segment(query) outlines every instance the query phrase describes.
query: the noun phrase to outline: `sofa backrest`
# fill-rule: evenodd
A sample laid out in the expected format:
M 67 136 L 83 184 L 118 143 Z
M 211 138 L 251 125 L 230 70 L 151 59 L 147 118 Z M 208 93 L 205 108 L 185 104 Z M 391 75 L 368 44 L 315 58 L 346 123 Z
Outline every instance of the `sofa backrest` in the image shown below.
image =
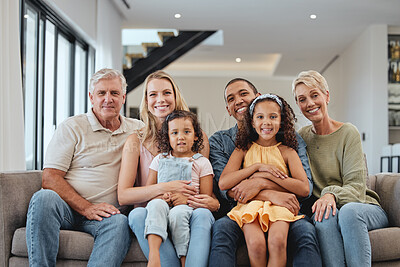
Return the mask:
M 382 207 L 386 212 L 388 216 L 390 225 L 400 227 L 400 175 L 397 173 L 383 173 L 375 175 L 369 177 L 371 189 L 378 193 L 380 199 L 380 203 Z
M 19 172 L 1 172 L 0 175 L 0 252 L 0 266 L 9 266 L 8 261 L 11 254 L 11 242 L 13 234 L 16 229 L 26 225 L 26 215 L 30 199 L 35 192 L 41 189 L 42 173 L 41 171 L 23 171 Z

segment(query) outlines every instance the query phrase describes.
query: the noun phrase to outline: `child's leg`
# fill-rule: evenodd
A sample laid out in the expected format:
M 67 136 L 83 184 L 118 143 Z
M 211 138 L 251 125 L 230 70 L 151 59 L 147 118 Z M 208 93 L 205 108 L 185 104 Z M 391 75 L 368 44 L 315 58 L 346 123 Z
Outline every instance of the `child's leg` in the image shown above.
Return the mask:
M 154 234 L 150 234 L 147 236 L 149 247 L 149 255 L 147 267 L 159 267 L 161 266 L 160 255 L 159 250 L 162 242 L 162 238 L 159 236 Z
M 259 267 L 257 266 L 265 267 L 267 263 L 267 253 L 265 236 L 257 220 L 252 223 L 246 224 L 243 225 L 243 230 L 245 238 L 248 251 L 248 255 L 250 260 L 251 267 Z
M 283 221 L 278 221 L 271 223 L 268 232 L 268 248 L 269 254 L 268 265 L 269 267 L 274 266 L 286 266 L 287 256 L 287 251 L 286 253 L 287 245 L 287 237 L 290 223 Z
M 172 208 L 169 213 L 168 220 L 169 228 L 172 240 L 179 258 L 183 256 L 186 257 L 190 238 L 190 228 L 189 223 L 191 215 L 192 215 L 193 209 L 187 205 L 179 205 Z
M 145 235 L 148 241 L 149 247 L 149 251 L 148 266 L 161 266 L 160 261 L 160 254 L 159 250 L 162 242 L 167 238 L 167 223 L 169 210 L 169 206 L 164 200 L 160 199 L 154 199 L 147 204 L 146 209 L 148 210 L 147 215 L 145 222 Z
M 180 259 L 181 265 L 181 267 L 185 267 L 186 256 L 182 256 Z

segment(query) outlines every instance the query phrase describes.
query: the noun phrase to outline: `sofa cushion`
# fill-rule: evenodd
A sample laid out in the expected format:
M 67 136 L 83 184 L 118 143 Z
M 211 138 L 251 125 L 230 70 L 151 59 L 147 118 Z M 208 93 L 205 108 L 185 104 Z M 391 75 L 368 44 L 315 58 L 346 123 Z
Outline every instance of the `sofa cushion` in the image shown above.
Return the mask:
M 369 231 L 369 235 L 372 249 L 372 261 L 381 261 L 400 260 L 400 227 L 389 227 L 391 228 L 386 228 Z
M 59 259 L 80 260 L 88 260 L 92 250 L 94 241 L 93 237 L 89 234 L 82 232 L 66 230 L 60 230 L 60 245 L 58 257 Z M 16 256 L 24 257 L 28 257 L 26 242 L 26 227 L 20 228 L 15 231 L 12 242 L 12 254 Z M 133 241 L 125 259 L 124 262 L 141 262 L 146 260 L 135 237 L 133 237 Z
M 133 234 L 132 243 L 124 261 L 125 262 L 147 262 L 147 260 L 143 253 L 135 236 Z

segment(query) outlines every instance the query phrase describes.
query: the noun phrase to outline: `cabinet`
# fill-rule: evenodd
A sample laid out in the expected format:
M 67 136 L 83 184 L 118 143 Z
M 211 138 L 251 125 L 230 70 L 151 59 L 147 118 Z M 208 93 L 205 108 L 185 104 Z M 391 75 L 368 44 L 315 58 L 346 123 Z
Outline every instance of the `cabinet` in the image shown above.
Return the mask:
M 388 38 L 388 111 L 389 139 L 389 143 L 393 144 L 396 143 L 400 143 L 400 35 L 389 35 Z

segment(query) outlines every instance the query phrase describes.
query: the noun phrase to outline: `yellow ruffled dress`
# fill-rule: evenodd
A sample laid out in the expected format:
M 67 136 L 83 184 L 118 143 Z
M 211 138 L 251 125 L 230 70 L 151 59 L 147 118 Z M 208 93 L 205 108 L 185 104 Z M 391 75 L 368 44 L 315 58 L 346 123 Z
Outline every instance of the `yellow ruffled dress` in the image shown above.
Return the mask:
M 257 219 L 263 231 L 267 233 L 270 223 L 280 220 L 291 222 L 298 220 L 304 217 L 304 215 L 294 216 L 287 208 L 275 205 L 268 201 L 254 200 L 247 204 L 238 203 L 228 214 L 229 218 L 237 222 L 240 227 L 247 223 L 251 223 Z M 259 162 L 274 165 L 287 174 L 289 173 L 287 166 L 278 147 L 281 143 L 268 147 L 264 147 L 254 142 L 247 152 L 244 159 L 243 168 Z M 294 178 L 286 178 L 290 180 Z

